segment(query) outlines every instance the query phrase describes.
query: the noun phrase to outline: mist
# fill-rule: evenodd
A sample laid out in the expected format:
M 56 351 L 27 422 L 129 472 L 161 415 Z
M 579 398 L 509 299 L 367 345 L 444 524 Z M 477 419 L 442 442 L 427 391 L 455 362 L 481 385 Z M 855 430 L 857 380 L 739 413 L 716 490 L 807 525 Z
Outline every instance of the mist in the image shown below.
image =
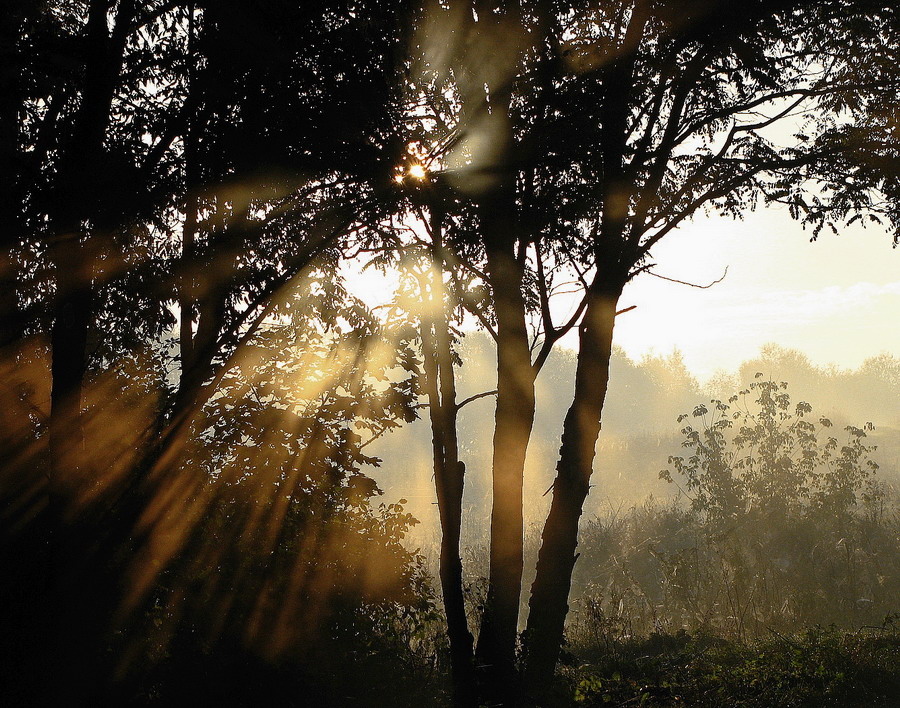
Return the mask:
M 606 417 L 597 446 L 598 460 L 582 523 L 621 512 L 653 500 L 664 504 L 679 499 L 679 489 L 660 479 L 659 472 L 668 466 L 668 457 L 682 453 L 679 416 L 712 399 L 725 399 L 747 386 L 758 372 L 771 381 L 788 382 L 793 400 L 809 402 L 817 415 L 828 416 L 837 427 L 872 422 L 871 442 L 877 446 L 878 477 L 895 505 L 900 479 L 900 359 L 887 353 L 869 358 L 857 369 L 815 366 L 802 352 L 769 344 L 732 371 L 720 371 L 703 382 L 690 373 L 678 352 L 632 360 L 620 349 L 614 349 Z M 426 420 L 418 420 L 373 444 L 372 452 L 384 461 L 372 474 L 389 500 L 401 497 L 409 499 L 408 509 L 421 522 L 412 532 L 408 543 L 433 550 L 438 527 L 431 468 L 430 436 Z M 526 523 L 533 528 L 546 516 L 549 499 L 545 493 L 552 484 L 563 419 L 574 382 L 575 353 L 563 348 L 554 351 L 537 381 L 537 416 L 526 465 Z M 466 544 L 474 548 L 484 547 L 488 531 L 490 501 L 490 450 L 494 402 L 489 395 L 464 407 L 460 416 L 461 458 L 467 465 L 467 482 L 464 500 L 467 509 Z M 458 383 L 460 400 L 491 390 L 496 378 L 493 344 L 485 334 L 467 334 L 460 345 L 462 361 Z

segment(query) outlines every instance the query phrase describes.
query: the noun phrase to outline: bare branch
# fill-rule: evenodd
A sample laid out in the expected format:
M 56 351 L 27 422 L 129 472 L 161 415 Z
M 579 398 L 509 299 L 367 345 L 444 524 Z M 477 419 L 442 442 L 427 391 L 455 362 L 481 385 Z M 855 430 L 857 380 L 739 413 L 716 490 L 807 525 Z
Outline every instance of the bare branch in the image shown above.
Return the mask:
M 455 409 L 458 411 L 464 406 L 479 399 L 498 394 L 496 389 L 495 389 L 470 396 L 457 404 Z
M 665 276 L 655 273 L 648 268 L 642 271 L 647 273 L 647 274 L 660 279 L 675 283 L 689 286 L 700 289 L 708 289 L 721 282 L 725 279 L 728 271 L 728 266 L 726 266 L 722 276 L 715 280 L 705 285 L 690 282 Z M 633 306 L 631 307 L 616 313 L 617 315 L 632 309 L 637 306 Z
M 541 348 L 532 366 L 534 370 L 535 374 L 539 373 L 551 353 L 553 345 L 576 325 L 584 311 L 587 305 L 587 293 L 582 298 L 578 306 L 573 314 L 565 324 L 558 328 L 553 329 L 545 334 L 545 338 Z

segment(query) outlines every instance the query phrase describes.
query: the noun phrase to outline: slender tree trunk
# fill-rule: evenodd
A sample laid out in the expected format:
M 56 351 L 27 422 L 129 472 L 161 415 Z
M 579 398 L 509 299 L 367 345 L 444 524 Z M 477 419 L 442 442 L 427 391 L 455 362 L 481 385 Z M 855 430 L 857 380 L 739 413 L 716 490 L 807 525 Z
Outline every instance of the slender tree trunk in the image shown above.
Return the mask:
M 439 570 L 449 638 L 454 704 L 461 707 L 476 706 L 473 649 L 473 638 L 469 630 L 466 616 L 460 544 L 464 482 L 464 466 L 458 455 L 456 392 L 441 263 L 441 213 L 432 208 L 433 263 L 429 285 L 430 314 L 422 317 L 421 330 L 424 359 L 424 384 L 429 403 L 429 415 L 432 432 L 434 474 L 441 528 L 440 565 Z
M 181 358 L 181 385 L 186 384 L 186 373 L 193 368 L 194 343 L 193 338 L 193 320 L 195 299 L 192 269 L 190 265 L 194 255 L 194 248 L 198 224 L 199 199 L 196 192 L 199 187 L 197 176 L 198 171 L 197 156 L 197 115 L 191 115 L 188 119 L 188 126 L 185 139 L 185 218 L 182 235 L 182 260 L 185 266 L 184 271 L 179 283 L 179 346 Z M 190 4 L 188 8 L 188 60 L 190 64 L 188 71 L 188 89 L 190 95 L 197 90 L 193 51 L 195 40 L 194 5 Z
M 193 277 L 191 269 L 188 265 L 193 255 L 195 237 L 197 225 L 197 213 L 198 205 L 196 197 L 188 197 L 186 206 L 185 221 L 183 229 L 182 258 L 186 265 L 185 272 L 179 284 L 179 347 L 181 358 L 181 386 L 186 385 L 186 378 L 187 372 L 193 369 L 194 350 L 193 333 L 194 300 L 193 291 Z
M 531 363 L 522 290 L 523 265 L 516 257 L 515 203 L 511 186 L 483 203 L 482 224 L 487 249 L 488 269 L 497 323 L 497 401 L 493 441 L 492 486 L 493 496 L 491 522 L 489 586 L 477 649 L 477 660 L 482 672 L 486 698 L 497 701 L 506 701 L 514 698 L 516 681 L 515 661 L 523 563 L 523 485 L 525 458 L 535 412 L 534 371 Z
M 82 266 L 85 262 L 83 248 L 75 234 L 61 239 L 51 250 L 57 267 L 57 289 L 54 306 L 55 316 L 51 331 L 51 344 L 52 356 L 51 367 L 52 385 L 51 390 L 52 412 L 49 421 L 49 435 L 51 475 L 55 486 L 64 486 L 67 472 L 80 470 L 83 455 L 84 437 L 81 421 L 83 383 L 87 365 L 86 354 L 88 330 L 91 319 L 91 290 Z
M 0 24 L 0 356 L 9 355 L 8 347 L 17 341 L 20 329 L 17 308 L 15 281 L 15 269 L 12 250 L 18 240 L 21 206 L 18 200 L 18 161 L 19 157 L 18 136 L 19 111 L 21 106 L 21 95 L 19 76 L 20 64 L 17 47 L 25 8 L 13 6 L 8 15 Z
M 114 94 L 121 68 L 127 36 L 134 12 L 134 3 L 130 1 L 120 3 L 113 32 L 109 33 L 107 22 L 108 3 L 98 0 L 90 3 L 86 36 L 87 56 L 81 106 L 76 117 L 72 140 L 61 160 L 59 170 L 58 212 L 52 221 L 57 233 L 49 252 L 56 272 L 57 290 L 53 307 L 54 319 L 51 332 L 52 383 L 49 434 L 51 461 L 51 476 L 58 485 L 58 474 L 63 473 L 75 459 L 66 457 L 83 446 L 81 403 L 87 363 L 87 332 L 91 319 L 91 273 L 86 251 L 81 242 L 86 224 L 100 198 L 92 189 L 96 182 L 94 173 L 100 160 Z
M 535 578 L 532 588 L 526 632 L 526 654 L 525 683 L 530 691 L 539 691 L 551 681 L 562 644 L 572 573 L 577 556 L 578 524 L 589 489 L 596 444 L 599 435 L 602 410 L 607 390 L 614 321 L 621 286 L 609 285 L 602 287 L 596 280 L 580 330 L 580 348 L 577 362 L 574 399 L 565 419 L 551 507 L 543 531 Z
M 594 246 L 594 255 L 597 271 L 588 292 L 588 303 L 580 329 L 574 398 L 565 418 L 551 506 L 544 528 L 530 601 L 526 633 L 525 685 L 532 694 L 539 693 L 550 685 L 563 640 L 572 574 L 577 557 L 578 525 L 588 491 L 609 377 L 609 366 L 617 304 L 634 259 L 624 244 L 633 186 L 629 181 L 625 162 L 630 93 L 633 81 L 636 53 L 649 20 L 651 3 L 639 0 L 635 4 L 617 57 L 604 68 L 603 86 L 604 94 L 600 109 L 601 134 L 599 144 L 603 169 L 602 199 L 603 213 L 600 231 Z
M 71 482 L 80 483 L 83 470 L 91 458 L 85 443 L 82 406 L 88 359 L 87 340 L 93 312 L 92 256 L 84 243 L 102 196 L 97 193 L 97 170 L 102 169 L 104 142 L 135 7 L 133 0 L 123 0 L 117 5 L 115 27 L 109 32 L 107 1 L 94 0 L 89 4 L 85 40 L 84 80 L 71 138 L 59 158 L 56 203 L 50 221 L 54 231 L 48 250 L 55 271 L 56 291 L 52 305 L 53 321 L 50 333 L 51 355 L 51 408 L 48 426 L 49 478 L 48 506 L 51 622 L 52 672 L 42 690 L 48 703 L 78 705 L 94 702 L 102 689 L 103 638 L 108 627 L 113 589 L 109 568 L 100 561 L 103 531 L 82 520 L 76 525 L 67 520 Z

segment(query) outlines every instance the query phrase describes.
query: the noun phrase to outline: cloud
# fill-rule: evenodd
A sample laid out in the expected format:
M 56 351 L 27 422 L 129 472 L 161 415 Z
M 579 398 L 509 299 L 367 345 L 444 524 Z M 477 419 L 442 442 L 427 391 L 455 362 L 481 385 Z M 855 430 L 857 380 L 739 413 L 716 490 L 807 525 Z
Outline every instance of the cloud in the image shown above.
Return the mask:
M 740 324 L 741 328 L 753 328 L 766 325 L 789 324 L 810 324 L 853 313 L 864 318 L 867 309 L 871 309 L 900 296 L 900 280 L 890 283 L 880 284 L 861 282 L 846 286 L 829 286 L 816 289 L 770 290 L 756 294 L 749 292 L 741 296 L 735 294 L 709 308 L 709 312 L 717 321 L 725 320 Z

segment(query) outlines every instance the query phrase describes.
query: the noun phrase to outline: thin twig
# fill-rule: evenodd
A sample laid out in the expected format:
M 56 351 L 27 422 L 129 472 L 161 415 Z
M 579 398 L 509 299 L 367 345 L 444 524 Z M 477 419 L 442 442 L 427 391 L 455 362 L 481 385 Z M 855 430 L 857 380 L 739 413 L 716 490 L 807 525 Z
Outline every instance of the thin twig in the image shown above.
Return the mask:
M 679 284 L 701 289 L 708 289 L 724 280 L 728 271 L 728 266 L 726 266 L 722 276 L 706 285 L 698 284 L 665 276 L 653 272 L 648 268 L 642 270 L 647 273 L 647 274 L 660 279 Z M 623 313 L 629 309 L 633 309 L 634 306 L 622 311 Z M 617 312 L 616 314 L 621 314 Z
M 456 409 L 457 411 L 467 404 L 479 399 L 493 395 L 497 394 L 497 389 L 473 395 L 465 399 L 456 405 Z

